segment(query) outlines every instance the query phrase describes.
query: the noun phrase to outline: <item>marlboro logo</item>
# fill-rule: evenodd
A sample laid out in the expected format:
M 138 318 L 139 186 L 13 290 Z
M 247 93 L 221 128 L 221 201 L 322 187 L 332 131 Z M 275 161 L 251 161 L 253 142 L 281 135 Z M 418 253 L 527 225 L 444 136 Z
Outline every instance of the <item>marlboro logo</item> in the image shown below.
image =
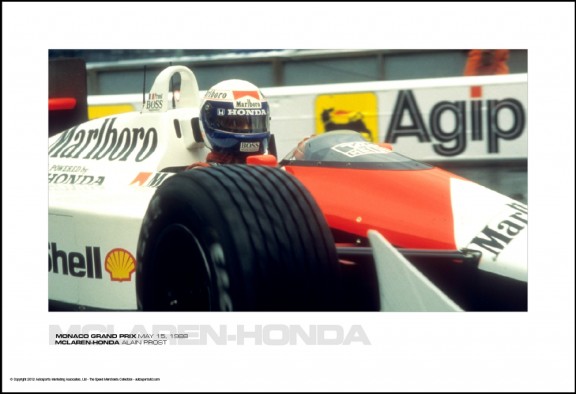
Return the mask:
M 506 205 L 511 208 L 511 213 L 503 219 L 501 219 L 484 227 L 480 234 L 473 239 L 468 247 L 485 252 L 492 253 L 494 260 L 514 238 L 523 230 L 527 227 L 528 221 L 528 208 L 523 204 L 515 202 Z

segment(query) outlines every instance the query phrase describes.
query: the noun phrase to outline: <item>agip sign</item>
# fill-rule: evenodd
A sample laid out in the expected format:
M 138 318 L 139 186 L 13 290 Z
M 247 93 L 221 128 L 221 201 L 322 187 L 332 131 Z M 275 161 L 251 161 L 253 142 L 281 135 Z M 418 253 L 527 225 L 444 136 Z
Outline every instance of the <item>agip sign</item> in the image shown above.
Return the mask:
M 320 134 L 340 128 L 346 128 L 357 131 L 371 141 L 391 143 L 397 151 L 419 160 L 482 159 L 523 159 L 527 158 L 526 85 L 515 85 L 500 84 L 496 85 L 476 85 L 421 87 L 415 86 L 410 89 L 382 89 L 369 93 L 346 93 L 319 95 L 315 102 L 316 124 L 316 133 Z M 375 97 L 371 100 L 358 100 L 360 96 Z M 346 115 L 346 120 L 342 115 L 339 124 L 337 114 Z
M 504 86 L 466 86 L 434 89 L 412 89 L 382 94 L 387 102 L 394 103 L 390 112 L 385 108 L 381 112 L 385 133 L 380 139 L 384 142 L 391 143 L 397 150 L 423 160 L 470 159 L 526 159 L 527 153 L 526 90 L 519 86 L 517 91 L 510 91 Z

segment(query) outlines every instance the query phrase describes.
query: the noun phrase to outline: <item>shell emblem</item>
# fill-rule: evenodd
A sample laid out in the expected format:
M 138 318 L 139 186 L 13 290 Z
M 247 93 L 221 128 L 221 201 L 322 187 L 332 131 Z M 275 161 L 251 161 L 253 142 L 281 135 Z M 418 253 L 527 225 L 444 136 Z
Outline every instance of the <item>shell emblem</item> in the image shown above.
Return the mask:
M 132 274 L 135 270 L 136 265 L 136 261 L 130 252 L 124 249 L 118 248 L 112 250 L 106 255 L 105 262 L 105 268 L 107 272 L 109 272 L 112 281 L 130 281 Z

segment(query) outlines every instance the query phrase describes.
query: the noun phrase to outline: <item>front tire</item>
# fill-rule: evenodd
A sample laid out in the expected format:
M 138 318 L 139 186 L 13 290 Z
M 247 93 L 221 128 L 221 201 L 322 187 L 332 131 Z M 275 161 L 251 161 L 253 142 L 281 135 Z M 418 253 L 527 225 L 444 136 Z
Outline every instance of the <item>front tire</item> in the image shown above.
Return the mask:
M 138 243 L 136 284 L 139 310 L 284 311 L 316 311 L 337 310 L 339 305 L 339 266 L 333 239 L 322 213 L 309 193 L 295 177 L 278 168 L 241 165 L 229 165 L 191 170 L 177 174 L 165 181 L 158 189 L 152 199 L 144 218 Z

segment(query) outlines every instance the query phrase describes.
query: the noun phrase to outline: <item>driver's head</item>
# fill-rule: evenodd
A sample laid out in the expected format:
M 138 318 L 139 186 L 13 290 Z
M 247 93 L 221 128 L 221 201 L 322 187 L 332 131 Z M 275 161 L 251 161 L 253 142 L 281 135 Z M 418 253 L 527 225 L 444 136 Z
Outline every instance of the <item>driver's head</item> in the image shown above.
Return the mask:
M 246 81 L 233 79 L 220 82 L 209 89 L 202 100 L 200 107 L 200 128 L 207 146 L 216 154 L 231 155 L 244 158 L 250 155 L 267 153 L 268 141 L 270 135 L 269 124 L 270 116 L 268 102 L 257 87 L 251 83 Z

